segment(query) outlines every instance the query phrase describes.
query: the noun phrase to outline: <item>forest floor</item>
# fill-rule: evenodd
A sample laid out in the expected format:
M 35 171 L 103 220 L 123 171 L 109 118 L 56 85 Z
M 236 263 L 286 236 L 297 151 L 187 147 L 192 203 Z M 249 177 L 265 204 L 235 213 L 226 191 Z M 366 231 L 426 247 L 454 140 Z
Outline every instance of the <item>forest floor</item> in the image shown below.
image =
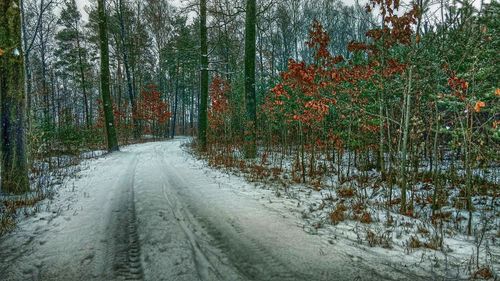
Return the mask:
M 207 167 L 206 161 L 194 159 L 184 144 L 190 141 L 186 138 L 127 146 L 120 152 L 109 154 L 97 159 L 84 161 L 80 165 L 81 170 L 75 178 L 67 179 L 58 187 L 56 196 L 38 203 L 37 214 L 20 219 L 15 230 L 0 238 L 0 280 L 229 280 L 450 280 L 471 277 L 466 270 L 460 271 L 473 253 L 474 240 L 457 240 L 456 248 L 463 249 L 444 256 L 431 249 L 420 249 L 406 253 L 399 247 L 371 247 L 364 239 L 363 228 L 357 224 L 349 223 L 317 228 L 310 223 L 311 207 L 325 197 L 323 193 L 299 187 L 280 194 L 273 186 L 250 183 L 243 177 Z M 458 274 L 450 262 L 456 259 L 459 264 Z M 494 256 L 499 254 L 497 243 L 491 250 Z

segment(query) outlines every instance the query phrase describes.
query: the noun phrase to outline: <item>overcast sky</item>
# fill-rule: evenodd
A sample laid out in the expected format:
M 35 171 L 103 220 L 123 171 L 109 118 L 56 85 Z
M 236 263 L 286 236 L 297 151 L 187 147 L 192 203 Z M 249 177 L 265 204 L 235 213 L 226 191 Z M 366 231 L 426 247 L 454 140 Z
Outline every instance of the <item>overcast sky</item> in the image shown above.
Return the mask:
M 76 0 L 77 5 L 82 14 L 84 20 L 86 21 L 88 17 L 87 13 L 85 11 L 84 7 L 88 5 L 89 4 L 89 0 Z M 169 0 L 169 4 L 170 3 L 173 5 L 178 7 L 182 7 L 183 6 L 182 1 L 184 0 Z M 342 0 L 342 2 L 346 4 L 351 5 L 355 3 L 355 0 Z M 366 0 L 359 0 L 360 3 L 362 3 L 366 2 Z

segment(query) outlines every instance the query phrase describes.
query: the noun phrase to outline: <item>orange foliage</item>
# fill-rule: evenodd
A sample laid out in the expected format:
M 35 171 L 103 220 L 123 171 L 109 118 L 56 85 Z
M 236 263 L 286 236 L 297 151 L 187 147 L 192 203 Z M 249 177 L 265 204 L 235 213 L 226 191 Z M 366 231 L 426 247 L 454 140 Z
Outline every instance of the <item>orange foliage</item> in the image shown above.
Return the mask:
M 136 118 L 146 123 L 145 129 L 151 132 L 154 126 L 161 125 L 168 121 L 172 114 L 168 110 L 168 106 L 167 102 L 163 101 L 161 97 L 161 93 L 157 89 L 156 85 L 151 84 L 147 86 L 141 93 L 140 97 L 137 102 L 137 114 Z
M 224 79 L 217 74 L 212 80 L 209 88 L 209 92 L 211 103 L 211 107 L 208 113 L 209 125 L 211 129 L 215 130 L 220 127 L 224 125 L 224 119 L 229 110 L 229 103 L 228 96 L 231 89 L 229 83 Z
M 486 106 L 486 104 L 485 103 L 481 101 L 477 101 L 474 107 L 474 111 L 476 112 L 480 112 L 482 110 L 480 109 Z

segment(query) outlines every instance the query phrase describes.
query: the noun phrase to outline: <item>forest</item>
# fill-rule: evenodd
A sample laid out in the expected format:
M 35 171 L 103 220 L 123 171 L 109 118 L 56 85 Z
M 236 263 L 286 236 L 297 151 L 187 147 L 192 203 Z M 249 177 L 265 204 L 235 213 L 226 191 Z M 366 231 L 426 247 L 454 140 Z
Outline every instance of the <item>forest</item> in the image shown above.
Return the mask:
M 110 205 L 108 226 L 131 231 L 101 252 L 123 252 L 126 258 L 140 261 L 126 264 L 129 280 L 366 280 L 373 264 L 376 280 L 439 280 L 498 279 L 500 275 L 500 37 L 500 5 L 497 0 L 367 0 L 361 1 L 321 0 L 0 0 L 0 246 L 20 240 L 15 231 L 32 231 L 34 217 L 52 213 L 52 205 L 59 205 L 55 221 L 65 207 L 72 210 L 92 194 L 92 186 L 112 189 L 96 196 L 123 198 L 118 208 L 110 201 L 81 205 L 81 209 Z M 262 205 L 279 204 L 279 214 L 292 216 L 308 238 L 295 238 L 305 248 L 315 236 L 346 251 L 353 244 L 360 260 L 362 274 L 340 272 L 318 256 L 317 265 L 299 266 L 294 274 L 293 263 L 256 236 L 276 222 L 270 221 L 259 231 L 245 221 L 243 208 L 209 216 L 203 204 L 221 206 L 244 199 L 219 194 L 220 205 L 203 188 L 202 169 L 209 186 L 250 186 L 246 192 Z M 149 216 L 147 202 L 159 209 L 167 206 L 180 223 L 176 226 L 191 246 L 196 275 L 179 279 L 157 270 L 144 249 L 161 256 L 148 238 Z M 8 248 L 0 253 L 0 275 L 12 280 L 123 280 L 118 270 L 83 279 L 81 272 L 70 275 L 40 268 L 16 274 Z M 222 266 L 212 260 L 212 246 L 225 254 L 232 264 Z M 156 204 L 156 196 L 144 197 L 155 188 L 166 201 Z M 272 237 L 288 237 L 289 225 Z M 67 189 L 75 190 L 79 190 L 63 203 Z M 114 219 L 111 209 L 128 210 Z M 98 261 L 93 257 L 81 260 L 81 266 Z M 247 253 L 235 249 L 240 242 L 248 246 Z M 391 266 L 384 270 L 376 259 L 386 260 Z M 272 261 L 259 261 L 261 256 L 273 257 Z M 224 245 L 205 241 L 203 235 Z M 243 268 L 248 264 L 257 264 L 253 270 Z M 319 267 L 317 274 L 304 272 Z M 259 215 L 259 207 L 248 208 Z M 234 219 L 238 227 L 228 229 Z M 111 176 L 115 181 L 103 184 Z

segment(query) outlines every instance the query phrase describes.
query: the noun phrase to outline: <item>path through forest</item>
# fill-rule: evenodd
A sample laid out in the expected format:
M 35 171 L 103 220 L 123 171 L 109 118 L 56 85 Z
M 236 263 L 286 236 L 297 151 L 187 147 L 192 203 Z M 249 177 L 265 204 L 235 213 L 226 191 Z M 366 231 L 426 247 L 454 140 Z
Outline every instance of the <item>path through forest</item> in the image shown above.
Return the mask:
M 177 139 L 172 141 L 149 143 L 125 147 L 122 151 L 88 162 L 78 178 L 69 182 L 60 191 L 58 196 L 44 206 L 37 215 L 21 222 L 17 230 L 0 240 L 0 274 L 2 280 L 233 280 L 417 280 L 403 268 L 397 268 L 369 253 L 363 252 L 348 241 L 333 242 L 323 237 L 306 233 L 299 225 L 300 217 L 268 199 L 262 200 L 266 194 L 237 177 L 221 177 L 222 173 L 209 169 L 181 148 L 186 139 Z

